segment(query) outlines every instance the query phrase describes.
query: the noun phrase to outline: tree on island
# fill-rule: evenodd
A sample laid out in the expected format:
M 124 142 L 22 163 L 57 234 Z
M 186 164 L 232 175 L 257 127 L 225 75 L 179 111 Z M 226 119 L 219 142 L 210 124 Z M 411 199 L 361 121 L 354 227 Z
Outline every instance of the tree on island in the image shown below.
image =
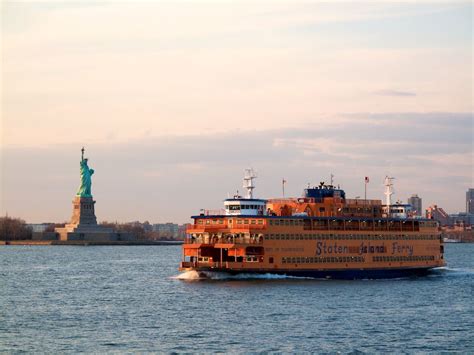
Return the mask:
M 4 241 L 19 240 L 27 240 L 32 238 L 32 231 L 31 227 L 27 226 L 25 221 L 18 218 L 14 218 L 7 216 L 4 217 L 0 217 L 0 240 Z

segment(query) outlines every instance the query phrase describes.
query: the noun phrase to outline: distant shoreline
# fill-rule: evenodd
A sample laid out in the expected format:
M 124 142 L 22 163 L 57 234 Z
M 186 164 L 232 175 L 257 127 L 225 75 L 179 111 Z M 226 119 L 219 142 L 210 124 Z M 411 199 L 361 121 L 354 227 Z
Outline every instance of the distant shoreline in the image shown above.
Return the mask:
M 115 241 L 105 242 L 83 241 L 44 241 L 24 240 L 6 241 L 0 241 L 0 245 L 17 245 L 40 246 L 48 246 L 52 245 L 67 246 L 143 246 L 174 245 L 179 245 L 183 244 L 183 241 Z

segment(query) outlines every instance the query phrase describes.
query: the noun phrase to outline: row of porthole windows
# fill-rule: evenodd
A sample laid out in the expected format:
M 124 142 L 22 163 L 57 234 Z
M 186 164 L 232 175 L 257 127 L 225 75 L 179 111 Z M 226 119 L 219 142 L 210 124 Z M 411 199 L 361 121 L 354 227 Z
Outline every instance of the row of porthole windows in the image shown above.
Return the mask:
M 205 223 L 203 219 L 198 219 L 196 223 L 200 225 L 204 224 L 208 225 L 213 224 L 224 224 L 224 220 L 222 219 L 205 219 Z M 263 221 L 262 219 L 256 220 L 255 219 L 249 220 L 245 220 L 237 219 L 236 222 L 238 224 L 256 224 L 263 225 Z M 229 219 L 228 221 L 230 225 L 231 224 L 233 223 L 233 219 Z
M 262 225 L 263 224 L 263 220 L 245 220 L 237 219 L 236 222 L 236 224 L 258 224 Z M 232 223 L 232 220 L 229 220 L 229 223 Z
M 361 256 L 345 256 L 341 257 L 282 257 L 282 264 L 290 264 L 313 263 L 331 263 L 346 262 L 344 263 L 351 262 L 364 262 L 365 258 Z
M 290 219 L 282 220 L 284 219 L 278 220 L 274 220 L 270 219 L 269 221 L 269 225 L 278 225 L 297 226 L 303 226 L 304 223 L 302 219 L 300 220 L 294 220 Z
M 278 220 L 274 220 L 270 219 L 269 221 L 269 225 L 275 225 L 298 226 L 298 225 L 302 226 L 304 223 L 302 219 L 300 220 L 295 220 L 287 219 L 283 220 L 283 219 Z M 419 223 L 420 226 L 425 227 L 435 227 L 437 226 L 437 222 L 433 221 L 426 222 L 422 222 L 415 221 L 415 222 Z M 341 222 L 344 220 L 336 220 Z M 361 222 L 364 223 L 364 221 Z M 392 222 L 394 221 L 389 221 Z
M 427 226 L 428 227 L 436 227 L 438 226 L 438 222 L 434 221 L 430 221 L 422 222 L 420 221 L 419 223 L 421 227 Z
M 374 256 L 373 259 L 374 262 L 403 262 L 422 261 L 430 261 L 435 260 L 435 256 Z
M 268 240 L 435 240 L 439 238 L 435 235 L 353 235 L 331 234 L 268 234 L 264 236 Z
M 217 220 L 213 220 L 207 219 L 205 220 L 205 224 L 209 225 L 210 224 L 222 224 L 225 222 L 221 219 Z M 202 219 L 200 219 L 196 222 L 199 224 L 204 224 L 204 220 Z

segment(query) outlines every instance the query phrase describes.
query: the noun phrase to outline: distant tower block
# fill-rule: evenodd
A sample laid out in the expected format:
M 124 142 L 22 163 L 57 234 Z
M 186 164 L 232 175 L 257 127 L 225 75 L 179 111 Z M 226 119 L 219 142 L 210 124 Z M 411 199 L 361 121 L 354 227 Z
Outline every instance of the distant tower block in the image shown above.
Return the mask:
M 466 193 L 466 213 L 469 214 L 474 214 L 474 189 L 470 187 Z
M 408 200 L 407 202 L 412 206 L 414 211 L 417 216 L 422 216 L 422 200 L 417 194 L 413 194 Z

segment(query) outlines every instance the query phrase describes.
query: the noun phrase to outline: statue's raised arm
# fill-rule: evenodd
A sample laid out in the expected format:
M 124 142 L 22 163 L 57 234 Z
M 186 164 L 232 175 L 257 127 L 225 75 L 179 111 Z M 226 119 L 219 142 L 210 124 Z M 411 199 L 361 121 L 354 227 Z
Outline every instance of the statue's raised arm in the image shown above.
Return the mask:
M 81 150 L 82 156 L 81 154 L 80 171 L 80 175 L 81 181 L 80 186 L 76 195 L 82 197 L 92 197 L 91 190 L 91 182 L 92 184 L 91 177 L 94 172 L 94 170 L 89 168 L 88 165 L 88 159 L 84 157 L 84 146 Z

